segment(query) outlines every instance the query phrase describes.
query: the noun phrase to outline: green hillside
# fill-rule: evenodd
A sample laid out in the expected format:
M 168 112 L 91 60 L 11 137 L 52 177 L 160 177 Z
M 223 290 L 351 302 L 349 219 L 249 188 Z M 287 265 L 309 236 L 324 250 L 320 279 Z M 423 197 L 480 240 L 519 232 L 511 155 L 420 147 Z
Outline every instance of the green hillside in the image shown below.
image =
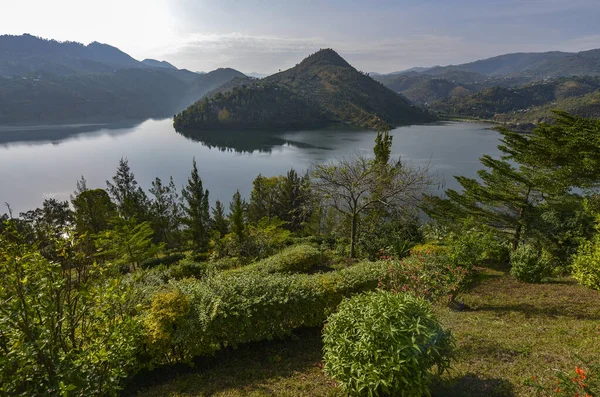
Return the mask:
M 456 97 L 438 101 L 431 104 L 431 109 L 439 113 L 448 115 L 473 117 L 485 119 L 494 119 L 505 120 L 509 118 L 531 122 L 535 122 L 548 118 L 551 114 L 551 109 L 562 109 L 581 116 L 592 117 L 598 113 L 594 105 L 600 85 L 600 77 L 574 77 L 553 79 L 537 82 L 513 88 L 492 87 L 470 96 Z
M 174 124 L 176 129 L 261 128 L 273 129 L 296 127 L 311 127 L 317 125 L 340 123 L 374 129 L 391 126 L 429 121 L 432 117 L 406 100 L 351 66 L 333 50 L 327 49 L 313 54 L 293 68 L 257 81 L 242 81 L 232 82 L 233 88 L 228 91 L 221 90 L 209 99 L 195 104 L 175 117 Z

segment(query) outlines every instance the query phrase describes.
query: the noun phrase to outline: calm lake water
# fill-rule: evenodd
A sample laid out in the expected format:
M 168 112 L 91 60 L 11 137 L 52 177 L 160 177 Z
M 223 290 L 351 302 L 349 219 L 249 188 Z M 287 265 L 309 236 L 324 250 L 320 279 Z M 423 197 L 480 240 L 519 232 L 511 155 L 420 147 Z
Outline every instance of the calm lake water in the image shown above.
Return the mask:
M 31 129 L 21 129 L 0 126 L 0 204 L 8 202 L 16 213 L 38 207 L 47 196 L 63 200 L 68 199 L 81 175 L 85 176 L 91 188 L 106 188 L 106 180 L 113 176 L 120 158 L 126 157 L 140 185 L 147 190 L 156 176 L 166 181 L 172 175 L 178 187 L 186 183 L 194 156 L 205 186 L 210 192 L 211 201 L 218 199 L 228 203 L 236 188 L 247 197 L 251 189 L 253 179 L 259 174 L 267 176 L 283 174 L 292 167 L 299 171 L 305 171 L 314 163 L 319 163 L 350 155 L 356 152 L 371 153 L 375 136 L 374 132 L 344 128 L 291 132 L 274 135 L 251 132 L 181 135 L 173 129 L 171 120 L 148 120 L 139 124 L 124 124 L 85 126 L 66 126 Z M 484 154 L 498 156 L 498 134 L 488 129 L 489 124 L 445 122 L 435 124 L 401 127 L 393 130 L 393 157 L 400 157 L 413 166 L 429 166 L 444 182 L 444 187 L 457 188 L 453 175 L 475 176 L 479 165 L 478 158 Z

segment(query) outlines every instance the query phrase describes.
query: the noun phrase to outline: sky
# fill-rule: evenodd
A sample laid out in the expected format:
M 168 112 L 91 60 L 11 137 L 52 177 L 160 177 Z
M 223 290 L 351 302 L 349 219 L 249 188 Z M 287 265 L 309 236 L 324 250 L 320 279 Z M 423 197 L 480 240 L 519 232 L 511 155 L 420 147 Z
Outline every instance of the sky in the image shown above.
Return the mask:
M 231 67 L 247 73 L 253 72 L 268 74 L 294 66 L 305 57 L 321 48 L 332 48 L 361 71 L 386 73 L 421 66 L 457 64 L 511 52 L 536 52 L 556 50 L 575 52 L 600 47 L 600 0 L 374 0 L 364 1 L 340 0 L 99 0 L 0 0 L 0 34 L 29 34 L 61 41 L 100 42 L 116 46 L 137 59 L 151 58 L 168 61 L 178 67 L 196 71 L 209 71 L 221 67 Z

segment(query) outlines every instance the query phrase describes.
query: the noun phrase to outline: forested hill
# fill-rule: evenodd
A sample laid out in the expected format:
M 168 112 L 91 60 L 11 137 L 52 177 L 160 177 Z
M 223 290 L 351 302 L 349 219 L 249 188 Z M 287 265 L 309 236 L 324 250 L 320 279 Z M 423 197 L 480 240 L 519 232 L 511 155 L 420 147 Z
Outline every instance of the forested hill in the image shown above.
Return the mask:
M 474 94 L 487 88 L 498 87 L 508 88 L 515 87 L 534 82 L 563 77 L 586 76 L 600 76 L 600 49 L 576 53 L 558 52 L 558 51 L 539 53 L 519 53 L 507 54 L 458 65 L 440 66 L 428 68 L 414 68 L 406 71 L 380 75 L 375 75 L 375 79 L 394 91 L 400 93 L 417 104 L 426 104 L 447 98 L 454 98 Z
M 48 124 L 109 122 L 158 117 L 170 117 L 201 98 L 207 93 L 235 78 L 246 76 L 233 69 L 218 69 L 209 73 L 201 74 L 177 68 L 167 62 L 148 59 L 140 62 L 116 48 L 105 44 L 93 43 L 86 45 L 79 43 L 47 40 L 29 35 L 16 36 L 0 35 L 0 124 Z
M 428 113 L 413 105 L 406 99 L 383 86 L 366 75 L 356 70 L 334 51 L 329 48 L 311 55 L 293 68 L 258 81 L 238 81 L 230 91 L 219 92 L 210 98 L 195 104 L 175 117 L 174 124 L 177 129 L 218 129 L 311 127 L 317 124 L 341 123 L 375 129 L 397 125 L 424 122 L 433 119 Z
M 556 109 L 567 111 L 580 116 L 589 117 L 600 117 L 600 77 L 565 77 L 563 78 L 551 79 L 511 88 L 496 87 L 485 89 L 473 95 L 452 98 L 431 103 L 431 109 L 447 115 L 472 117 L 518 123 L 523 122 L 536 123 L 550 121 L 553 116 L 551 110 Z

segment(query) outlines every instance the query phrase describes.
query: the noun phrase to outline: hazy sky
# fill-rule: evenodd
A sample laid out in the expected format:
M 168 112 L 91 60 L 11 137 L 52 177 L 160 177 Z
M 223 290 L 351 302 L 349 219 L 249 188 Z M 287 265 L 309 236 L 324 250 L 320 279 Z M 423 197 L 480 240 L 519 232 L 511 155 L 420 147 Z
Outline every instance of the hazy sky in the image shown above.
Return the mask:
M 335 0 L 289 0 L 285 1 L 231 0 L 0 0 L 0 33 L 18 34 L 27 33 L 47 38 L 84 42 L 98 41 L 116 46 L 138 59 L 157 58 L 194 71 L 206 71 L 221 67 L 232 67 L 242 71 L 268 73 L 293 66 L 306 56 L 320 48 L 333 48 L 357 68 L 364 71 L 389 72 L 417 66 L 455 64 L 510 52 L 559 50 L 578 51 L 600 47 L 600 0 L 373 0 L 369 1 Z

